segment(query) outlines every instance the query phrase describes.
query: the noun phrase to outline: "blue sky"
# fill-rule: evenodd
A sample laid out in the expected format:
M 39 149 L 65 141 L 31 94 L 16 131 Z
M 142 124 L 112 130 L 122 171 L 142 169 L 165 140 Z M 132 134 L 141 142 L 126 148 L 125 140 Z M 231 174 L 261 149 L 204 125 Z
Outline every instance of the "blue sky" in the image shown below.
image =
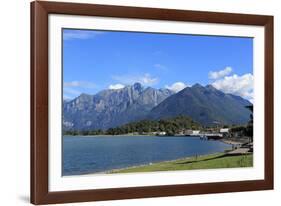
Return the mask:
M 169 34 L 159 34 L 135 32 L 121 32 L 103 31 L 83 30 L 63 29 L 63 66 L 64 98 L 73 98 L 82 93 L 94 94 L 101 90 L 110 88 L 117 89 L 135 82 L 139 82 L 146 86 L 151 86 L 157 88 L 169 88 L 177 92 L 185 87 L 198 83 L 203 85 L 210 84 L 225 92 L 235 94 L 251 100 L 253 96 L 253 42 L 252 38 L 227 37 L 215 36 L 201 36 Z

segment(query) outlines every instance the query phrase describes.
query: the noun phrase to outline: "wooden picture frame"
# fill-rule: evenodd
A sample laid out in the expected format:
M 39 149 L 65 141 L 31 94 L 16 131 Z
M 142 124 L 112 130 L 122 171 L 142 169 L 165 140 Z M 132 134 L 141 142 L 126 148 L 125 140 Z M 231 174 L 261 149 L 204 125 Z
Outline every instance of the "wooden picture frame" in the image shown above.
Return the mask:
M 31 203 L 36 204 L 46 204 L 91 201 L 125 199 L 134 198 L 157 197 L 200 194 L 213 193 L 231 192 L 273 189 L 273 147 L 273 58 L 273 17 L 271 16 L 240 14 L 192 11 L 165 9 L 113 6 L 85 4 L 36 1 L 31 3 L 31 177 Z M 137 19 L 199 22 L 208 23 L 263 26 L 265 29 L 265 49 L 264 54 L 265 62 L 264 66 L 265 70 L 264 82 L 265 96 L 265 116 L 264 123 L 265 127 L 264 166 L 264 180 L 254 180 L 208 183 L 171 185 L 159 186 L 131 187 L 125 188 L 103 189 L 81 190 L 50 192 L 48 188 L 49 175 L 48 168 L 48 113 L 49 109 L 48 105 L 48 51 L 48 14 L 79 15 L 86 16 L 112 17 Z

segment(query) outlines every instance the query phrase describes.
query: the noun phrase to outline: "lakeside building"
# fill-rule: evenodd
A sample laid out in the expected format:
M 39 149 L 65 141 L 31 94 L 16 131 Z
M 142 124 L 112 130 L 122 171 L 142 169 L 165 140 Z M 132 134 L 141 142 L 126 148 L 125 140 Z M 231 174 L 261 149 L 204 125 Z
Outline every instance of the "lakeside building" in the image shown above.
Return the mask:
M 221 128 L 219 132 L 220 133 L 222 134 L 224 138 L 226 137 L 230 137 L 230 132 L 229 128 Z
M 157 135 L 166 135 L 166 132 L 164 131 L 160 131 L 162 132 L 157 132 Z

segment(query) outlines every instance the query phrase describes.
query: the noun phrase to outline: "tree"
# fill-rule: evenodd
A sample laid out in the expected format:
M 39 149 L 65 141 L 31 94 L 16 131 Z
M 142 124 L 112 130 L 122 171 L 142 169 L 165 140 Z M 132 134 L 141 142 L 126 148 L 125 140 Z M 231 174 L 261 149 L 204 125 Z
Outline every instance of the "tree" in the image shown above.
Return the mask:
M 245 107 L 248 108 L 252 113 L 251 115 L 250 113 L 250 119 L 247 125 L 246 130 L 246 135 L 250 137 L 250 141 L 253 142 L 253 109 L 253 105 L 250 105 Z

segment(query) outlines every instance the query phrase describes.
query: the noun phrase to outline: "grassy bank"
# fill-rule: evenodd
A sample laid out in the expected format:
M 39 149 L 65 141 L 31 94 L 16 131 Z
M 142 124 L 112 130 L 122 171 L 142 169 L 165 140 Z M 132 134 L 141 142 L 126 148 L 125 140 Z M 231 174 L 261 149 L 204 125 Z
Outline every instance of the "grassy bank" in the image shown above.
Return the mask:
M 189 158 L 185 158 L 177 160 L 171 161 L 167 161 L 143 166 L 133 167 L 118 170 L 114 170 L 108 173 L 120 173 L 141 172 L 164 171 L 184 170 L 201 169 L 227 168 L 244 167 L 253 167 L 253 154 L 243 155 L 230 156 L 223 153 L 201 156 Z

